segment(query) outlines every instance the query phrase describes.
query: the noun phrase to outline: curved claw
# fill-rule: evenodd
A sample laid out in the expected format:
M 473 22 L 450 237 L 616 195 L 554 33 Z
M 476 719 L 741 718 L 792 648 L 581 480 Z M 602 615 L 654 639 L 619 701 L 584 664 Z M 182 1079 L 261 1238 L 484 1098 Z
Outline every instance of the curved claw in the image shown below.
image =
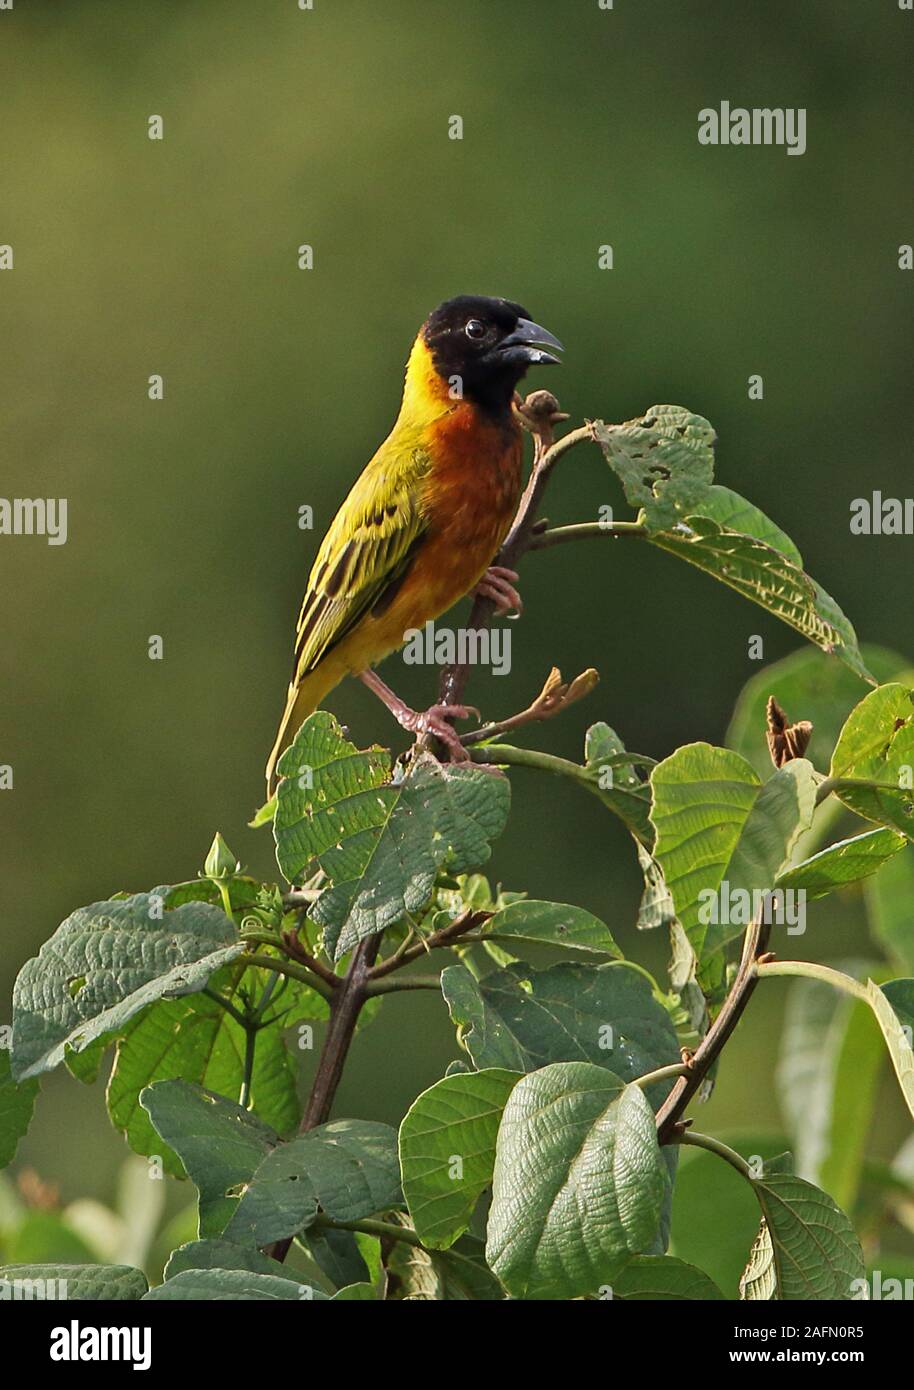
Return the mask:
M 503 566 L 490 566 L 472 592 L 476 595 L 490 599 L 494 604 L 497 612 L 501 614 L 514 613 L 519 616 L 523 611 L 523 602 L 515 585 L 519 577 L 517 572 Z
M 481 716 L 475 707 L 458 704 L 435 704 L 417 716 L 418 721 L 417 730 L 421 735 L 429 734 L 438 739 L 447 747 L 453 761 L 464 762 L 469 760 L 469 754 L 449 720 L 453 718 L 466 719 L 473 715 L 479 720 Z

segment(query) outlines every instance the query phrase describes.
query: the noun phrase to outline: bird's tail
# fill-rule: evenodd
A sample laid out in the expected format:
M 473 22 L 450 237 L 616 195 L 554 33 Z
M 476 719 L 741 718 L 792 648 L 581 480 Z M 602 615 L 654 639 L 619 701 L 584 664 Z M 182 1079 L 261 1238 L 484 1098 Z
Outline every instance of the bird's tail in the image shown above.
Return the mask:
M 286 703 L 275 741 L 266 766 L 267 796 L 272 797 L 277 783 L 276 765 L 282 753 L 292 741 L 304 720 L 317 708 L 324 696 L 339 681 L 339 674 L 324 668 L 330 663 L 323 663 L 297 683 L 290 684 Z

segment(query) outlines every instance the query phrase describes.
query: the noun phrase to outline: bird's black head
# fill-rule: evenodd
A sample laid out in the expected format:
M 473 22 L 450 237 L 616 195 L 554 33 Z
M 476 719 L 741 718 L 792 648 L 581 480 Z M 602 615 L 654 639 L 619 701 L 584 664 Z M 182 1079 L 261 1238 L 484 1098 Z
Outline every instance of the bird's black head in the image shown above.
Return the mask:
M 523 307 L 511 301 L 481 296 L 461 296 L 442 303 L 428 318 L 420 332 L 438 372 L 444 379 L 458 378 L 463 396 L 494 414 L 508 412 L 517 385 L 531 365 L 557 364 L 558 360 L 547 348 L 561 350 L 562 346 L 554 336 L 533 321 Z

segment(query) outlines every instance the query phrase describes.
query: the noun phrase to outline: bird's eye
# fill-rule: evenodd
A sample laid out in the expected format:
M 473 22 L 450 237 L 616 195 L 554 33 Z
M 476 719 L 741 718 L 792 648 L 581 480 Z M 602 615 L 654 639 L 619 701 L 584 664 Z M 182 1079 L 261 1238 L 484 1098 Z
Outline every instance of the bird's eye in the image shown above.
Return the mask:
M 465 327 L 465 331 L 468 338 L 477 341 L 482 339 L 486 333 L 486 328 L 483 322 L 475 318 L 469 320 Z

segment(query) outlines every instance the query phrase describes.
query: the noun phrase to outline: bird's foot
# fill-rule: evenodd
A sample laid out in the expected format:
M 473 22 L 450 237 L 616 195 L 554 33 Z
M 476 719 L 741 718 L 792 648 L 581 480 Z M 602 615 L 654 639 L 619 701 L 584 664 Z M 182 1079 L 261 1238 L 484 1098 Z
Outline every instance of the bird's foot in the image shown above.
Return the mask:
M 472 592 L 476 596 L 488 598 L 495 604 L 496 611 L 502 614 L 513 612 L 519 616 L 523 610 L 523 602 L 515 585 L 519 578 L 518 572 L 502 566 L 490 566 Z
M 460 704 L 436 704 L 421 712 L 409 711 L 411 718 L 410 722 L 400 721 L 404 727 L 412 729 L 417 735 L 417 741 L 428 735 L 433 736 L 446 746 L 452 762 L 465 762 L 469 760 L 469 754 L 449 719 L 467 719 L 473 716 L 481 718 L 477 708 Z
M 469 755 L 449 719 L 466 719 L 473 715 L 479 720 L 481 716 L 475 707 L 458 704 L 436 704 L 423 711 L 415 711 L 390 689 L 373 670 L 367 670 L 357 674 L 360 680 L 379 697 L 400 725 L 405 729 L 417 735 L 417 742 L 428 735 L 438 739 L 447 747 L 452 761 L 463 762 L 469 760 Z

